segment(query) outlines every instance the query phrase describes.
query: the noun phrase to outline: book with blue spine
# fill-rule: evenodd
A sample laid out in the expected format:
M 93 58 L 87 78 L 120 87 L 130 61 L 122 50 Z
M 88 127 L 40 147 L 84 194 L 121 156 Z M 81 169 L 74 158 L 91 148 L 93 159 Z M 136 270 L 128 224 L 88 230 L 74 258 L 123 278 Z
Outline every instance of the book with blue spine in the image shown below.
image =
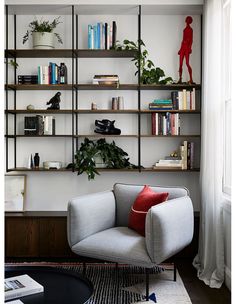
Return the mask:
M 88 49 L 92 49 L 93 48 L 92 45 L 93 47 L 92 40 L 92 27 L 89 23 L 88 28 Z
M 93 27 L 94 31 L 94 49 L 97 49 L 98 47 L 97 31 L 97 26 L 96 25 Z
M 100 28 L 100 23 L 97 23 L 97 48 L 100 49 L 101 49 L 100 42 L 100 38 L 101 40 L 100 35 L 101 37 Z

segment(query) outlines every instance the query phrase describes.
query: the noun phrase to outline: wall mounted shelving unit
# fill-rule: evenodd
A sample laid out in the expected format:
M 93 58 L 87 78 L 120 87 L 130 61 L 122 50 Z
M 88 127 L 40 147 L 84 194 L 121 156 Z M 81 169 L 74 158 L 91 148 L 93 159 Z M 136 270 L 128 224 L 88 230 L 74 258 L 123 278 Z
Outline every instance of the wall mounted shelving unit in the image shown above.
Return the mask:
M 201 84 L 196 84 L 192 85 L 184 84 L 156 85 L 143 85 L 140 81 L 140 67 L 138 70 L 138 80 L 136 84 L 131 84 L 121 83 L 118 87 L 111 85 L 99 85 L 83 83 L 78 83 L 79 58 L 131 58 L 135 55 L 133 51 L 99 50 L 78 49 L 78 16 L 77 12 L 88 13 L 88 7 L 83 6 L 71 6 L 66 8 L 67 14 L 71 14 L 71 37 L 72 49 L 66 49 L 41 50 L 29 49 L 17 49 L 16 44 L 16 29 L 17 9 L 13 6 L 6 6 L 6 41 L 5 58 L 7 62 L 10 58 L 16 62 L 16 58 L 71 58 L 71 75 L 72 83 L 65 85 L 21 85 L 17 84 L 17 80 L 16 67 L 14 71 L 14 83 L 9 83 L 8 68 L 8 64 L 6 67 L 6 108 L 5 112 L 6 116 L 6 171 L 26 171 L 39 172 L 43 171 L 52 172 L 62 172 L 73 171 L 73 169 L 67 169 L 63 168 L 59 170 L 31 169 L 23 168 L 17 166 L 17 139 L 21 137 L 39 137 L 43 138 L 48 137 L 55 138 L 60 137 L 71 138 L 72 152 L 70 163 L 74 163 L 74 154 L 79 145 L 78 140 L 84 137 L 94 138 L 111 137 L 137 138 L 138 169 L 99 169 L 102 171 L 112 171 L 116 170 L 120 171 L 139 172 L 194 172 L 199 171 L 199 168 L 190 170 L 162 169 L 143 168 L 141 161 L 141 139 L 150 137 L 171 139 L 176 137 L 183 138 L 199 138 L 200 134 L 171 135 L 166 136 L 160 135 L 142 134 L 141 129 L 141 116 L 153 113 L 164 113 L 168 111 L 154 111 L 141 109 L 141 91 L 145 90 L 175 90 L 190 89 L 194 88 L 199 91 L 201 90 Z M 137 134 L 131 134 L 114 136 L 110 136 L 85 134 L 81 134 L 78 125 L 80 115 L 93 114 L 99 114 L 104 114 L 110 113 L 115 114 L 134 114 L 138 116 Z M 57 114 L 70 115 L 72 123 L 72 133 L 67 135 L 31 136 L 17 134 L 17 121 L 16 117 L 20 114 Z M 138 104 L 137 109 L 114 110 L 106 109 L 101 110 L 79 109 L 79 101 L 78 92 L 82 90 L 135 90 L 138 94 Z M 68 90 L 72 92 L 72 96 L 71 109 L 51 110 L 47 110 L 37 109 L 33 110 L 17 109 L 17 92 L 23 90 Z M 9 37 L 8 21 L 9 12 L 14 15 L 14 49 L 8 49 L 8 35 Z M 142 7 L 126 6 L 137 12 L 138 40 L 141 40 L 141 17 Z M 14 140 L 14 167 L 9 169 L 9 140 Z M 173 110 L 168 112 L 174 113 L 200 115 L 201 111 L 200 108 L 196 110 Z M 14 125 L 13 134 L 9 134 L 9 115 L 13 115 Z M 9 108 L 9 91 L 13 91 L 14 97 L 14 104 L 13 108 Z M 114 7 L 106 6 L 108 10 L 114 11 Z M 50 10 L 53 11 L 53 6 L 50 6 Z M 116 7 L 121 10 L 121 5 Z M 144 13 L 148 9 L 144 7 Z M 97 9 L 93 6 L 92 11 Z M 27 6 L 30 11 L 30 6 Z

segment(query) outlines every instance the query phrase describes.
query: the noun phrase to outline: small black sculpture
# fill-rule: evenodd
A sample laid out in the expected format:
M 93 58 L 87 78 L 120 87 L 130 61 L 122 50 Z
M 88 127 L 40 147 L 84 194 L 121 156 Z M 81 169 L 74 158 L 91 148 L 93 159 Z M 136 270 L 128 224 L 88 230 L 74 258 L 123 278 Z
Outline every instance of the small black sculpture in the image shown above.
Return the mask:
M 47 105 L 51 104 L 51 106 L 46 109 L 60 109 L 60 104 L 59 106 L 60 100 L 61 92 L 58 92 L 46 103 Z
M 95 120 L 95 125 L 96 127 L 94 131 L 96 133 L 98 133 L 106 135 L 120 135 L 122 131 L 114 126 L 115 120 L 113 121 L 111 121 L 107 119 L 102 119 L 104 120 Z

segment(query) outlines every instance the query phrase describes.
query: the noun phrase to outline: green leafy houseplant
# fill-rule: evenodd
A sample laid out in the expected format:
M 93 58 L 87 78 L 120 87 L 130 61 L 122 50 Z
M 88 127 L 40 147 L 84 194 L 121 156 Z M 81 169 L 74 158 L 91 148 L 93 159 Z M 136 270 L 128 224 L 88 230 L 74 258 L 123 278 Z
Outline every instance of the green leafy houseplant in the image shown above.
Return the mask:
M 148 52 L 145 48 L 145 43 L 141 40 L 137 41 L 137 43 L 134 42 L 129 40 L 125 39 L 121 45 L 117 40 L 115 47 L 116 50 L 134 50 L 135 52 L 134 58 L 132 60 L 137 68 L 137 70 L 140 65 L 140 80 L 142 84 L 165 84 L 173 82 L 172 78 L 170 77 L 164 78 L 165 74 L 163 70 L 159 67 L 155 67 L 154 63 L 149 59 L 148 58 Z M 138 70 L 135 73 L 136 76 L 138 74 Z M 140 53 L 139 50 L 139 42 L 140 44 Z
M 111 143 L 107 143 L 104 137 L 96 141 L 89 140 L 88 138 L 85 138 L 83 143 L 81 145 L 80 149 L 76 152 L 75 157 L 75 167 L 78 171 L 78 175 L 83 173 L 87 173 L 89 180 L 94 179 L 96 174 L 99 175 L 96 165 L 96 158 L 100 157 L 106 166 L 106 168 L 120 169 L 125 168 L 138 168 L 129 162 L 128 154 L 126 152 L 116 145 L 114 141 Z
M 29 26 L 30 30 L 27 30 L 27 31 L 23 38 L 23 44 L 27 41 L 28 41 L 30 34 L 32 35 L 32 33 L 37 32 L 42 33 L 42 34 L 46 32 L 48 33 L 52 33 L 53 31 L 60 22 L 61 24 L 60 20 L 59 22 L 60 16 L 56 18 L 50 23 L 49 21 L 43 20 L 41 19 L 40 21 L 36 20 L 33 21 L 29 23 Z M 54 32 L 53 34 L 55 35 L 59 43 L 63 43 L 61 38 L 59 34 Z

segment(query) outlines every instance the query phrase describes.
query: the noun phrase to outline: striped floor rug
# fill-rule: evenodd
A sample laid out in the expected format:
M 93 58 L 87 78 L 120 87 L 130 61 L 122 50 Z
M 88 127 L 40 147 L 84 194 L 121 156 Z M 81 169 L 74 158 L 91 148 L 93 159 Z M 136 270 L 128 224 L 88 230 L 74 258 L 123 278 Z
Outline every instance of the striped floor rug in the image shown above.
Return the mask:
M 119 304 L 148 303 L 145 299 L 145 273 L 143 268 L 124 265 L 119 265 L 117 270 L 114 264 L 108 263 L 100 264 L 86 264 L 86 277 L 93 283 L 94 289 L 94 293 L 90 300 L 85 304 Z M 153 268 L 150 275 L 150 294 L 154 293 L 154 300 L 149 300 L 149 303 L 168 304 L 190 304 L 192 303 L 184 286 L 181 278 L 177 272 L 177 282 L 173 282 L 173 270 L 167 265 Z M 63 264 L 55 263 L 20 263 L 15 265 L 28 266 L 36 265 L 57 267 L 77 272 L 82 273 L 82 264 L 61 263 Z

